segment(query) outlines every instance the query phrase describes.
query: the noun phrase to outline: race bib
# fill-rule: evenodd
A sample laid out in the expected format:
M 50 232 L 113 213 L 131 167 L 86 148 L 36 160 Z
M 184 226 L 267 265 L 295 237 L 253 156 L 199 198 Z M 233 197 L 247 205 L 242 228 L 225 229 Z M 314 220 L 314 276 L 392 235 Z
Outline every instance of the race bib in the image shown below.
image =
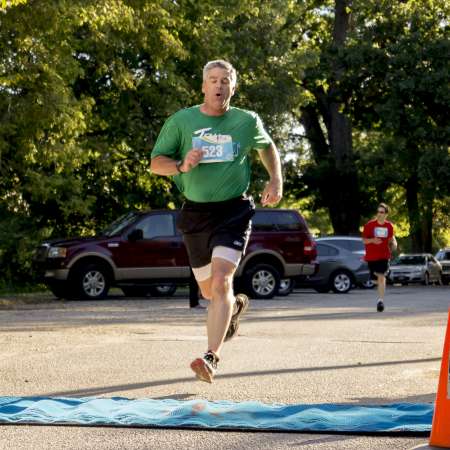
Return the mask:
M 388 229 L 385 227 L 375 227 L 374 230 L 374 236 L 378 238 L 387 238 L 388 236 Z
M 217 135 L 204 135 L 200 137 L 193 137 L 192 142 L 192 147 L 201 149 L 203 153 L 203 157 L 200 163 L 228 162 L 233 161 L 236 153 L 234 149 L 236 146 L 233 145 L 232 138 L 230 135 Z

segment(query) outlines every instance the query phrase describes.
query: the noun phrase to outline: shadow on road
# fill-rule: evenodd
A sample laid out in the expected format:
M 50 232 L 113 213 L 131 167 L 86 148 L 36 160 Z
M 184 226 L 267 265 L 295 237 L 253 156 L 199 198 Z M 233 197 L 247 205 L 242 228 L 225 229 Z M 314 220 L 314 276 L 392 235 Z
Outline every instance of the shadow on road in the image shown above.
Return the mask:
M 362 363 L 342 365 L 322 366 L 309 367 L 259 371 L 230 373 L 230 374 L 219 375 L 216 379 L 228 379 L 248 377 L 277 375 L 312 372 L 330 371 L 345 369 L 351 369 L 386 366 L 423 363 L 442 361 L 440 357 L 435 358 L 430 358 L 406 360 L 401 360 L 377 362 L 362 364 Z M 147 382 L 92 388 L 68 391 L 62 391 L 43 394 L 38 394 L 45 396 L 92 396 L 111 393 L 119 391 L 137 390 L 152 387 L 172 385 L 180 383 L 197 382 L 193 377 L 180 378 L 165 380 L 159 380 Z

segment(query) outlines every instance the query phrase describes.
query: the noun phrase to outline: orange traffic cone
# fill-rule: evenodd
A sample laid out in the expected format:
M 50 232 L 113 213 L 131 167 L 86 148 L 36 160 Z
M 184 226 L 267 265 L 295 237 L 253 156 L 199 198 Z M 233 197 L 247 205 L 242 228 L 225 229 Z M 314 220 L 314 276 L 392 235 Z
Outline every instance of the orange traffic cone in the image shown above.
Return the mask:
M 450 308 L 449 310 L 447 328 L 445 337 L 443 354 L 437 394 L 436 399 L 429 445 L 439 447 L 450 448 L 450 367 L 449 363 L 450 357 Z

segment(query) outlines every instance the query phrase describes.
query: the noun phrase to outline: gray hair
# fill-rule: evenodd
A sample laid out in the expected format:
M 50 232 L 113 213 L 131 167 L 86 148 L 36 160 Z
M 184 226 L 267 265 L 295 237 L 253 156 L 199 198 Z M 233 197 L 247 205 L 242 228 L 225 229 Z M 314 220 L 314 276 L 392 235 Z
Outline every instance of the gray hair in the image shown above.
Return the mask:
M 214 61 L 210 61 L 204 66 L 203 71 L 203 80 L 206 80 L 207 76 L 207 73 L 211 70 L 215 68 L 220 68 L 228 70 L 230 72 L 231 80 L 235 85 L 237 80 L 237 75 L 236 70 L 232 65 L 232 64 L 227 61 L 223 60 L 212 60 Z

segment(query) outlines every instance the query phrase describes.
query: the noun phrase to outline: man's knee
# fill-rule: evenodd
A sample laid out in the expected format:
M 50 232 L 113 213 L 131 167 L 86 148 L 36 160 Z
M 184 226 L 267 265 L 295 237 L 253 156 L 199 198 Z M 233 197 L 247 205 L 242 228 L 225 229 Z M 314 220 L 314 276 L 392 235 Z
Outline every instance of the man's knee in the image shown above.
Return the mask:
M 222 272 L 217 273 L 213 274 L 211 282 L 211 291 L 212 297 L 220 299 L 225 297 L 229 294 L 232 289 L 233 275 Z

